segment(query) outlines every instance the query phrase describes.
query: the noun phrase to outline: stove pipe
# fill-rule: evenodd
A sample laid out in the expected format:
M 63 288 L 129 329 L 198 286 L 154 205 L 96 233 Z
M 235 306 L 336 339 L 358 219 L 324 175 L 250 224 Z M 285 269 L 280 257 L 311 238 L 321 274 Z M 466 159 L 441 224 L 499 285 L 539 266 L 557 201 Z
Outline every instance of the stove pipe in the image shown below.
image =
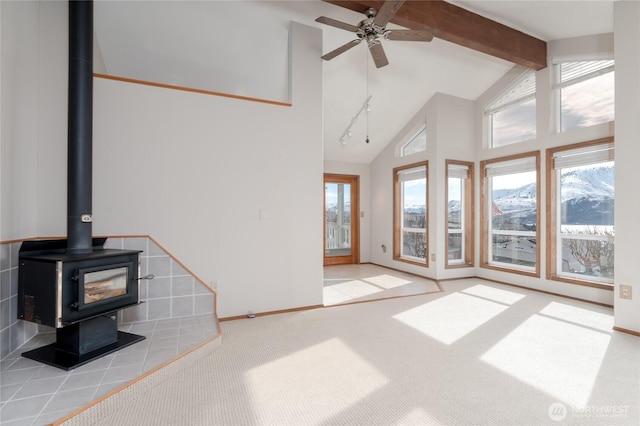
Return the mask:
M 93 1 L 73 1 L 69 2 L 69 63 L 68 86 L 68 165 L 67 188 L 67 252 L 74 254 L 88 253 L 92 251 L 92 123 L 93 79 Z

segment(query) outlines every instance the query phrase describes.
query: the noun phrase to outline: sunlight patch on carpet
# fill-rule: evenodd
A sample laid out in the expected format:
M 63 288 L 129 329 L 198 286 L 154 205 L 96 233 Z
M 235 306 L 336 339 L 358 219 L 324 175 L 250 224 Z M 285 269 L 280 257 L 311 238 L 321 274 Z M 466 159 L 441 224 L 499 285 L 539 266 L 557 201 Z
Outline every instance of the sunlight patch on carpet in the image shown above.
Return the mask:
M 353 280 L 350 281 L 332 285 L 323 289 L 324 300 L 325 304 L 334 304 L 346 302 L 355 299 L 384 291 L 383 289 L 360 280 Z
M 381 274 L 381 275 L 370 277 L 364 278 L 365 281 L 385 289 L 390 289 L 402 286 L 411 283 L 411 281 L 397 277 L 392 276 L 387 274 Z
M 463 290 L 462 293 L 468 294 L 492 300 L 497 302 L 511 305 L 526 297 L 525 294 L 513 291 L 509 291 L 485 285 L 479 284 Z
M 508 308 L 503 304 L 461 293 L 453 293 L 395 315 L 393 318 L 444 344 L 450 345 L 470 333 Z
M 540 314 L 561 320 L 603 331 L 603 332 L 610 333 L 614 324 L 612 311 L 611 313 L 594 312 L 593 308 L 587 309 L 556 302 L 550 302 L 544 309 L 540 311 Z M 601 308 L 610 310 L 610 308 Z
M 584 408 L 588 403 L 604 356 L 612 335 L 578 325 L 536 314 L 530 317 L 481 356 L 481 360 L 519 380 L 565 403 L 577 408 Z M 580 311 L 574 311 L 574 321 L 580 322 Z M 542 311 L 557 310 L 557 307 L 553 307 Z
M 430 415 L 429 412 L 422 407 L 415 407 L 409 412 L 404 416 L 398 420 L 395 424 L 402 425 L 410 425 L 441 424 L 442 420 L 436 417 Z
M 279 411 L 273 409 L 286 400 L 300 405 L 300 415 L 304 416 L 305 411 L 312 410 L 323 420 L 327 420 L 356 404 L 389 383 L 388 378 L 340 339 L 334 338 L 291 354 L 254 368 L 245 373 L 245 382 L 256 418 L 263 424 L 276 424 L 279 418 L 270 416 Z M 296 372 L 289 376 L 285 375 L 287 371 Z M 305 419 L 301 416 L 300 423 L 304 423 Z

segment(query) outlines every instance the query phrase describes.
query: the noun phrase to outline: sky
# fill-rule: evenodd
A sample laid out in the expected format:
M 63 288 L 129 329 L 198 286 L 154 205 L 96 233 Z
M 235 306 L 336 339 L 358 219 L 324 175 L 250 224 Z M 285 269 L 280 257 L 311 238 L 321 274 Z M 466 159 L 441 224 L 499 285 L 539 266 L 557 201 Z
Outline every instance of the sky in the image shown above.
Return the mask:
M 536 182 L 536 173 L 537 172 L 533 171 L 528 172 L 513 174 L 502 176 L 494 176 L 492 179 L 492 190 L 507 189 L 512 189 L 516 188 L 532 183 Z
M 326 183 L 325 186 L 325 201 L 326 205 L 336 205 L 338 202 L 338 185 L 342 185 L 344 188 L 344 197 L 345 203 L 350 202 L 350 184 Z
M 410 206 L 425 206 L 426 204 L 425 200 L 426 192 L 426 179 L 420 179 L 416 180 L 412 180 L 404 182 L 404 204 Z

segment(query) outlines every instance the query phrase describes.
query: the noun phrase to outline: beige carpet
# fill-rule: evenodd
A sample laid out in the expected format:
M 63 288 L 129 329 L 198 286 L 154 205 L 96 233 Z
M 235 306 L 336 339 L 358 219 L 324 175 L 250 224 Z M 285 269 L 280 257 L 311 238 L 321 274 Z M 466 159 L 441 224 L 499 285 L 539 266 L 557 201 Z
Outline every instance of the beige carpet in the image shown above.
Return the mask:
M 445 292 L 226 322 L 221 323 L 223 338 L 221 347 L 178 366 L 163 369 L 161 378 L 148 377 L 138 382 L 139 389 L 126 397 L 115 395 L 68 420 L 66 425 L 426 425 L 430 424 L 537 425 L 552 424 L 639 425 L 640 338 L 612 331 L 612 309 L 474 279 L 443 283 Z

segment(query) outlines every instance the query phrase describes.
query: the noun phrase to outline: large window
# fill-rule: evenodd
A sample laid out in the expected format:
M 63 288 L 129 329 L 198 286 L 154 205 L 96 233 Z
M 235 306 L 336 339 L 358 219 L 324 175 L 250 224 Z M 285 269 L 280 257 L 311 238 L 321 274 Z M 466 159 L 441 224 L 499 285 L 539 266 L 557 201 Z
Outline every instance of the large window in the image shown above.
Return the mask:
M 614 153 L 613 140 L 609 138 L 601 140 L 547 150 L 547 167 L 549 190 L 547 195 L 549 208 L 548 251 L 548 278 L 573 283 L 607 287 L 613 283 L 614 267 Z
M 451 160 L 446 161 L 447 171 L 446 212 L 447 221 L 446 236 L 446 268 L 473 266 L 474 253 L 473 230 L 473 185 L 474 163 Z
M 422 162 L 394 169 L 394 259 L 427 266 L 428 241 L 427 236 L 428 211 L 427 206 L 427 162 Z
M 533 152 L 504 158 L 482 161 L 481 166 L 483 174 L 483 184 L 481 217 L 483 238 L 481 256 L 483 267 L 506 270 L 539 277 L 539 249 L 537 244 L 539 225 L 539 209 L 538 194 L 539 170 L 538 166 L 539 152 Z
M 498 147 L 536 138 L 536 84 L 534 71 L 527 71 L 497 97 L 485 106 L 484 112 L 486 129 L 490 147 Z
M 562 132 L 576 128 L 589 126 L 614 120 L 614 60 L 591 60 L 589 61 L 581 61 L 559 62 L 554 65 L 555 80 L 554 85 L 554 91 L 556 104 L 558 131 Z

